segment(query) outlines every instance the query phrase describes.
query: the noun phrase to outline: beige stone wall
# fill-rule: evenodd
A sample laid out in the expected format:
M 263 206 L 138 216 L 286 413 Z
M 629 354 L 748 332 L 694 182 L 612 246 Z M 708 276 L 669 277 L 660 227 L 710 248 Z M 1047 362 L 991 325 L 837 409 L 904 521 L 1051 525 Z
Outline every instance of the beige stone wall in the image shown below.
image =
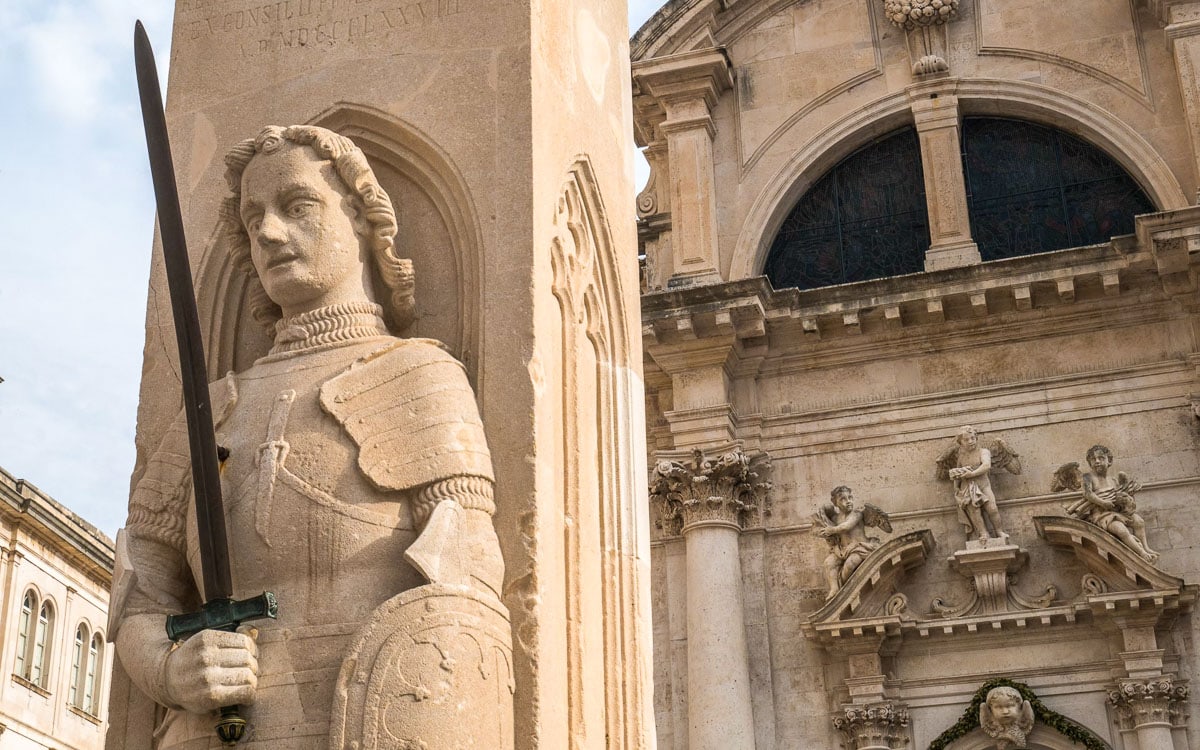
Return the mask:
M 98 710 L 91 716 L 68 703 L 75 632 L 80 623 L 86 624 L 90 633 L 106 634 L 113 554 L 112 541 L 30 485 L 0 470 L 0 608 L 0 720 L 6 727 L 0 735 L 0 747 L 13 750 L 50 747 L 90 750 L 103 748 L 113 652 L 107 642 L 103 650 Z M 54 623 L 46 641 L 50 650 L 49 671 L 42 687 L 33 685 L 16 675 L 18 623 L 25 592 L 33 589 L 40 601 L 50 601 L 55 610 Z
M 1184 728 L 1133 729 L 1107 693 L 1136 672 L 1133 626 L 1085 604 L 1083 557 L 1040 536 L 1034 517 L 1062 516 L 1072 494 L 1050 492 L 1054 471 L 1100 442 L 1115 450 L 1117 467 L 1146 484 L 1137 498 L 1160 569 L 1194 587 L 1200 577 L 1191 507 L 1200 481 L 1194 394 L 1199 391 L 1194 269 L 1188 259 L 1200 246 L 1194 113 L 1194 4 L 962 2 L 956 19 L 925 34 L 893 25 L 881 1 L 783 2 L 668 2 L 632 40 L 636 129 L 653 169 L 638 206 L 647 261 L 643 304 L 650 459 L 696 448 L 715 456 L 734 447 L 771 456 L 771 513 L 741 522 L 738 582 L 737 613 L 745 628 L 737 649 L 690 648 L 688 583 L 706 563 L 691 554 L 686 530 L 661 522 L 653 551 L 656 716 L 660 748 L 708 748 L 689 706 L 700 686 L 687 679 L 700 660 L 721 659 L 748 684 L 754 737 L 737 748 L 837 747 L 843 739 L 831 720 L 845 705 L 890 701 L 907 709 L 909 720 L 885 745 L 923 748 L 956 721 L 985 680 L 1004 676 L 1028 684 L 1049 708 L 1080 721 L 1115 748 L 1191 746 Z M 956 123 L 969 115 L 1006 116 L 1052 125 L 1098 146 L 1122 165 L 1166 214 L 1139 220 L 1137 234 L 1105 245 L 978 265 L 962 200 Z M 772 290 L 758 275 L 779 224 L 803 192 L 843 157 L 883 133 L 915 123 L 921 137 L 933 245 L 923 274 L 799 292 Z M 908 608 L 871 634 L 830 635 L 813 624 L 827 600 L 821 564 L 830 547 L 813 533 L 813 512 L 841 484 L 891 514 L 892 538 L 927 529 L 937 545 L 898 580 Z M 934 461 L 966 423 L 1020 452 L 1022 474 L 992 473 L 1004 528 L 1029 559 L 1007 587 L 1028 601 L 1055 586 L 1052 601 L 1026 609 L 1035 615 L 944 618 L 932 611 L 934 599 L 950 607 L 971 600 L 972 578 L 954 571 L 947 558 L 966 545 L 949 482 L 936 480 Z M 1163 673 L 1190 678 L 1197 625 L 1187 603 L 1153 605 Z M 704 212 L 681 207 L 679 191 L 665 193 L 683 169 L 699 187 L 698 204 L 715 195 L 715 219 L 698 228 Z M 711 137 L 711 162 L 676 160 L 682 132 L 705 132 Z M 687 272 L 704 230 L 716 236 L 710 275 Z M 939 57 L 946 70 L 918 76 L 913 64 Z M 984 747 L 979 729 L 956 747 Z M 714 72 L 706 50 L 728 61 Z

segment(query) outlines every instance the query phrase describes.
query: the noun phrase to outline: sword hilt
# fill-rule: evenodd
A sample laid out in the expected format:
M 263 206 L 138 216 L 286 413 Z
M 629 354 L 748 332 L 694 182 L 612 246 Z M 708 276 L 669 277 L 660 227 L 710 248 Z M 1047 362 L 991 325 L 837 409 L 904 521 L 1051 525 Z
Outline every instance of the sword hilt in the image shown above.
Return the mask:
M 276 619 L 279 607 L 273 593 L 265 592 L 258 596 L 242 600 L 235 600 L 226 598 L 210 600 L 197 612 L 168 616 L 166 622 L 167 635 L 173 641 L 183 640 L 204 630 L 235 631 L 243 622 L 265 618 Z M 220 717 L 215 727 L 218 736 L 224 746 L 233 746 L 243 738 L 247 725 L 238 705 L 220 707 Z
M 213 630 L 234 631 L 243 622 L 265 618 L 276 619 L 278 611 L 277 600 L 272 592 L 264 592 L 263 594 L 243 600 L 236 600 L 225 598 L 208 600 L 198 612 L 167 616 L 166 624 L 167 635 L 171 641 L 181 641 L 204 630 Z

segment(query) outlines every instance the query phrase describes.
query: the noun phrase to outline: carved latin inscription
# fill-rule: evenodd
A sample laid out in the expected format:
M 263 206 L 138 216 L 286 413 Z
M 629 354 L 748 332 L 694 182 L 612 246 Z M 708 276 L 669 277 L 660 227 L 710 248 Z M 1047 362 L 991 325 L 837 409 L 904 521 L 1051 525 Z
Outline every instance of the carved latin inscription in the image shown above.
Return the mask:
M 472 0 L 277 0 L 273 2 L 222 2 L 218 0 L 193 0 L 180 3 L 178 11 L 185 39 L 190 41 L 235 35 L 239 38 L 243 57 L 282 50 L 304 48 L 328 48 L 365 39 L 384 39 L 393 34 L 434 24 L 467 11 Z

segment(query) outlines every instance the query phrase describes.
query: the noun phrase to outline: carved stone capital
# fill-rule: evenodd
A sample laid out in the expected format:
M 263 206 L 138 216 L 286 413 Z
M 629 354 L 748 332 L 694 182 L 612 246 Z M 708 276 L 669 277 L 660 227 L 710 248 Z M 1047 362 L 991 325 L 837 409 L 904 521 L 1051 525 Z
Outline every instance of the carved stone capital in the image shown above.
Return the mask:
M 1189 686 L 1169 675 L 1145 680 L 1122 680 L 1108 695 L 1108 703 L 1115 708 L 1118 723 L 1122 729 L 1133 729 L 1146 724 L 1168 724 L 1172 726 L 1182 726 L 1186 721 L 1188 713 L 1187 706 Z
M 906 706 L 890 702 L 868 705 L 846 705 L 832 717 L 833 725 L 841 734 L 845 742 L 844 746 L 850 750 L 878 750 L 900 748 L 908 744 L 908 731 L 909 715 Z
M 726 525 L 739 529 L 756 522 L 766 509 L 767 493 L 772 485 L 760 477 L 770 467 L 766 453 L 751 457 L 737 447 L 725 452 L 707 456 L 699 448 L 693 451 L 690 459 L 682 461 L 666 459 L 658 461 L 652 472 L 649 491 L 651 506 L 656 511 L 657 525 L 664 536 L 674 536 L 701 525 Z

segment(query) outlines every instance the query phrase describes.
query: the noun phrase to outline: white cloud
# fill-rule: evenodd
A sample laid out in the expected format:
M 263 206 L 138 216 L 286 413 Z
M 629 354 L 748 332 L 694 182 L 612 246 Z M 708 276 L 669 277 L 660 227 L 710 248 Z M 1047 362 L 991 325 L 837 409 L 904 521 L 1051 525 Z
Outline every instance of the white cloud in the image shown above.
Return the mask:
M 132 28 L 138 13 L 149 14 L 143 19 L 148 27 L 169 28 L 170 8 L 168 3 L 147 3 L 136 0 L 61 0 L 54 2 L 19 1 L 7 6 L 0 17 L 7 31 L 0 33 L 0 46 L 5 46 L 18 58 L 15 70 L 26 72 L 41 107 L 51 114 L 78 125 L 98 120 L 118 90 L 127 87 L 132 77 Z M 163 35 L 161 45 L 165 46 L 170 36 Z

